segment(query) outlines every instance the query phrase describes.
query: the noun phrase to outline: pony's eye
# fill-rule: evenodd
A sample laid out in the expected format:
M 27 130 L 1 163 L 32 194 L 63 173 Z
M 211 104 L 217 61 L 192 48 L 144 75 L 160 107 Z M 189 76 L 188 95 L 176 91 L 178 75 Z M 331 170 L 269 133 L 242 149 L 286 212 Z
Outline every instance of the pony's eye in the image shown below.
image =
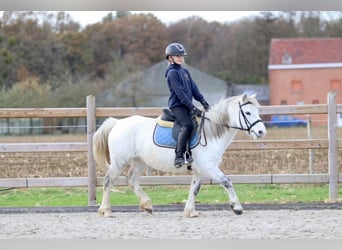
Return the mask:
M 247 115 L 251 115 L 251 113 L 247 111 L 246 114 Z

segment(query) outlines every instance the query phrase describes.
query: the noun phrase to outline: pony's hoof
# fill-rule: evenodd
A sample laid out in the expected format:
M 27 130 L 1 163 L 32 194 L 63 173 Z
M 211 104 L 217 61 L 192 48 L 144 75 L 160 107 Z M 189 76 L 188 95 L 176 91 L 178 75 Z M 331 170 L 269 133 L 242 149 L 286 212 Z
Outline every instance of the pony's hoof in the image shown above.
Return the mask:
M 153 211 L 153 209 L 144 209 L 144 211 L 151 215 L 152 215 Z
M 237 215 L 242 215 L 243 214 L 243 210 L 234 210 L 233 208 L 233 212 Z
M 103 216 L 105 218 L 113 218 L 114 217 L 111 211 L 106 211 Z
M 231 205 L 231 208 L 236 215 L 242 215 L 243 211 L 242 207 L 241 206 Z
M 104 216 L 104 211 L 100 209 L 96 212 L 98 212 L 98 215 L 103 216 Z
M 140 209 L 144 210 L 145 211 L 150 214 L 152 214 L 153 208 L 152 204 L 150 199 L 144 201 L 140 201 L 140 206 L 139 204 Z
M 98 210 L 98 214 L 101 216 L 106 217 L 113 217 L 112 212 L 110 210 L 99 208 Z
M 200 213 L 196 211 L 184 211 L 186 217 L 191 218 L 199 217 L 200 215 Z

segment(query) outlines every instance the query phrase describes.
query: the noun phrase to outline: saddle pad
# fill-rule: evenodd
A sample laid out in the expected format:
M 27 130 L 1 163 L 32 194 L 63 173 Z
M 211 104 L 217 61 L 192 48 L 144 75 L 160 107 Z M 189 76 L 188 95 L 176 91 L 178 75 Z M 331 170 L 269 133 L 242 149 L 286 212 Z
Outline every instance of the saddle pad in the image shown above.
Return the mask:
M 162 120 L 160 115 L 157 119 L 157 123 L 161 126 L 164 127 L 173 128 L 174 124 L 174 122 Z
M 172 133 L 172 128 L 160 126 L 159 124 L 156 124 L 153 135 L 153 141 L 157 146 L 169 148 L 176 148 L 176 140 L 173 138 Z M 197 133 L 195 133 L 195 134 L 190 141 L 190 147 L 191 149 L 197 146 L 199 142 L 199 139 Z

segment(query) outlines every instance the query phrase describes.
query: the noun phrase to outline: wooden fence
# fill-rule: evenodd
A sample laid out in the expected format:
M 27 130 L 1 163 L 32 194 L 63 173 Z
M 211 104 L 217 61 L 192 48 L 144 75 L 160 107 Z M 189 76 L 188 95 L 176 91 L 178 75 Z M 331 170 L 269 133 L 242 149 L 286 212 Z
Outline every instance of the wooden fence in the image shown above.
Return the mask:
M 102 185 L 103 179 L 96 176 L 96 165 L 93 157 L 92 144 L 92 139 L 96 129 L 96 117 L 125 117 L 133 115 L 141 115 L 151 117 L 156 117 L 161 114 L 161 108 L 96 108 L 95 103 L 95 98 L 92 96 L 87 96 L 87 108 L 36 108 L 14 109 L 0 109 L 0 118 L 17 118 L 74 117 L 86 117 L 87 121 L 87 142 L 59 143 L 0 143 L 0 153 L 19 152 L 87 152 L 88 170 L 88 177 L 46 178 L 6 178 L 0 179 L 0 187 L 4 188 L 15 187 L 65 187 L 88 186 L 88 205 L 96 205 L 96 187 Z M 336 94 L 332 92 L 327 95 L 327 104 L 313 105 L 296 105 L 260 106 L 260 115 L 287 114 L 328 114 L 328 139 L 322 139 L 269 140 L 245 141 L 234 140 L 229 149 L 234 150 L 312 149 L 328 149 L 329 172 L 325 174 L 273 174 L 251 175 L 234 175 L 230 176 L 235 183 L 261 183 L 265 184 L 282 183 L 329 183 L 329 197 L 331 201 L 336 201 L 338 192 L 338 183 L 342 181 L 342 175 L 338 173 L 337 150 L 342 147 L 342 140 L 338 139 L 336 130 L 337 124 L 337 114 L 342 112 L 342 105 L 336 105 Z M 141 185 L 188 185 L 191 180 L 191 176 L 141 176 Z M 117 185 L 126 185 L 124 177 L 120 177 L 118 181 Z M 217 184 L 209 179 L 205 179 L 202 184 Z

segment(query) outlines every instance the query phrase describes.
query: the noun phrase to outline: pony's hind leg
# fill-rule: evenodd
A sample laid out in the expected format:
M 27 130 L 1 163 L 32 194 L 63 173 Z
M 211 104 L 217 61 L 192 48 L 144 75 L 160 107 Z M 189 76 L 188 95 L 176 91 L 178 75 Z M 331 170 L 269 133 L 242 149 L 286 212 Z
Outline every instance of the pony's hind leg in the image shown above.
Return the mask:
M 111 207 L 110 202 L 110 193 L 115 181 L 121 173 L 123 169 L 118 167 L 112 163 L 109 168 L 104 179 L 103 188 L 103 194 L 101 206 L 99 207 L 98 212 L 99 214 L 104 216 L 105 217 L 112 217 Z
M 195 209 L 195 199 L 197 195 L 199 192 L 201 186 L 201 182 L 202 178 L 198 175 L 193 174 L 192 180 L 188 197 L 184 210 L 185 216 L 190 217 L 188 218 L 198 217 L 199 215 L 199 214 Z
M 143 190 L 139 184 L 139 179 L 145 169 L 146 165 L 140 161 L 136 160 L 136 161 L 132 162 L 131 167 L 128 172 L 127 179 L 128 184 L 132 189 L 139 199 L 139 207 L 145 211 L 151 214 L 152 214 L 153 208 L 152 203 L 150 198 Z

